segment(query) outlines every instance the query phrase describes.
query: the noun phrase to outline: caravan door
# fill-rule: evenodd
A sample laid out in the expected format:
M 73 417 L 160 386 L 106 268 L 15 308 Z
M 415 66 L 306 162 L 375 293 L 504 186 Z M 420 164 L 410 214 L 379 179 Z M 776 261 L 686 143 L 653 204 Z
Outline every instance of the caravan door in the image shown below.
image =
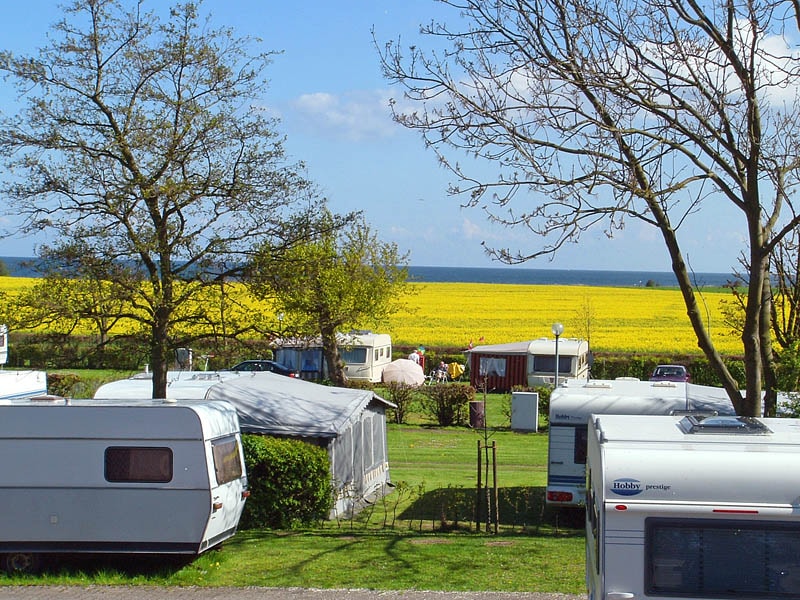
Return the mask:
M 230 537 L 235 533 L 248 494 L 240 434 L 236 433 L 220 438 L 206 441 L 207 464 L 209 465 L 209 475 L 211 486 L 211 496 L 210 517 L 204 537 L 202 550 Z

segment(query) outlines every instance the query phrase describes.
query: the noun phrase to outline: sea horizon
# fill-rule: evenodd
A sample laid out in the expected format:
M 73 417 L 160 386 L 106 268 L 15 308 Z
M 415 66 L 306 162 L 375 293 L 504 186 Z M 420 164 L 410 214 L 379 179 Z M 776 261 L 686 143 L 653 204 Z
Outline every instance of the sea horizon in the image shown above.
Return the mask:
M 559 269 L 503 266 L 461 267 L 427 266 L 412 265 L 408 267 L 409 279 L 414 282 L 435 282 L 541 285 L 579 285 L 605 287 L 633 287 L 640 286 L 677 287 L 677 280 L 671 271 L 626 270 Z M 5 264 L 11 276 L 20 277 L 37 277 L 42 276 L 29 264 L 36 261 L 35 257 L 0 256 L 0 260 Z M 692 274 L 693 281 L 697 287 L 720 287 L 738 279 L 733 273 L 712 273 L 704 272 Z

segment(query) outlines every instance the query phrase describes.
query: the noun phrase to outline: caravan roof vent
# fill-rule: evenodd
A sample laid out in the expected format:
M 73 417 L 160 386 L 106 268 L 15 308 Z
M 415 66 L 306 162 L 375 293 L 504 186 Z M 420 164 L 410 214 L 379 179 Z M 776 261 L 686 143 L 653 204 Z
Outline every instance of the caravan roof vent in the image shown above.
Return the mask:
M 608 389 L 612 388 L 611 383 L 604 381 L 590 381 L 582 387 L 589 388 L 604 388 Z
M 652 387 L 672 388 L 676 388 L 677 386 L 676 382 L 670 381 L 654 381 L 656 382 L 651 382 Z
M 690 415 L 683 418 L 679 423 L 685 434 L 721 434 L 754 435 L 772 433 L 770 429 L 755 417 L 733 416 L 708 416 Z

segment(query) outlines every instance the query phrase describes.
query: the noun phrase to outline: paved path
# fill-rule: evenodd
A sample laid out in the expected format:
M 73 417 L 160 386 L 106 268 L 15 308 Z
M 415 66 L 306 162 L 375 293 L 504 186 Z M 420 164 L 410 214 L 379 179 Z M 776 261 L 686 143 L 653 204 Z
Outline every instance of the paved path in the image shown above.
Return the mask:
M 10 587 L 0 586 L 0 600 L 49 600 L 53 598 L 64 600 L 236 600 L 452 600 L 585 600 L 585 596 L 538 593 L 469 592 L 398 591 L 346 590 L 322 590 L 298 588 L 222 588 L 111 586 L 18 586 Z

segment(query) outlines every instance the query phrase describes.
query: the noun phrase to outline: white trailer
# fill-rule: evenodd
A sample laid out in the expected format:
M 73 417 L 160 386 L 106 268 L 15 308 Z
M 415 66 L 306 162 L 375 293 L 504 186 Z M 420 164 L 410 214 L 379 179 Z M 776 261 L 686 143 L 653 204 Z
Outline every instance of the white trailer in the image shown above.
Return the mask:
M 337 343 L 341 357 L 345 365 L 344 371 L 348 380 L 380 383 L 383 370 L 392 360 L 392 343 L 390 335 L 359 330 L 337 335 Z M 295 371 L 299 371 L 301 379 L 318 380 L 329 377 L 328 369 L 323 358 L 321 338 L 309 339 L 279 339 L 274 350 L 275 359 Z
M 587 465 L 586 576 L 589 600 L 616 600 L 640 598 L 651 600 L 683 599 L 800 598 L 800 420 L 727 416 L 723 417 L 597 415 L 590 424 Z
M 0 402 L 10 400 L 35 396 L 42 396 L 47 394 L 47 379 L 46 372 L 42 371 L 26 370 L 0 370 Z
M 594 380 L 588 381 L 570 380 L 553 390 L 549 401 L 548 468 L 546 495 L 546 504 L 569 507 L 583 506 L 585 499 L 585 470 L 587 443 L 587 425 L 591 414 L 643 414 L 666 415 L 678 412 L 705 412 L 723 415 L 736 413 L 724 389 L 678 382 L 653 382 L 624 379 L 626 380 Z
M 532 387 L 539 385 L 557 385 L 568 379 L 574 379 L 587 380 L 589 376 L 591 357 L 588 342 L 582 339 L 570 338 L 560 338 L 557 342 L 555 339 L 541 338 L 530 342 L 528 349 L 527 365 L 528 385 Z M 558 382 L 556 382 L 556 373 L 558 373 Z
M 247 495 L 247 483 L 237 412 L 228 402 L 112 401 L 68 400 L 50 397 L 0 405 L 0 493 L 5 507 L 0 513 L 0 555 L 4 569 L 21 571 L 35 568 L 42 555 L 54 553 L 140 553 L 196 555 L 235 535 Z

